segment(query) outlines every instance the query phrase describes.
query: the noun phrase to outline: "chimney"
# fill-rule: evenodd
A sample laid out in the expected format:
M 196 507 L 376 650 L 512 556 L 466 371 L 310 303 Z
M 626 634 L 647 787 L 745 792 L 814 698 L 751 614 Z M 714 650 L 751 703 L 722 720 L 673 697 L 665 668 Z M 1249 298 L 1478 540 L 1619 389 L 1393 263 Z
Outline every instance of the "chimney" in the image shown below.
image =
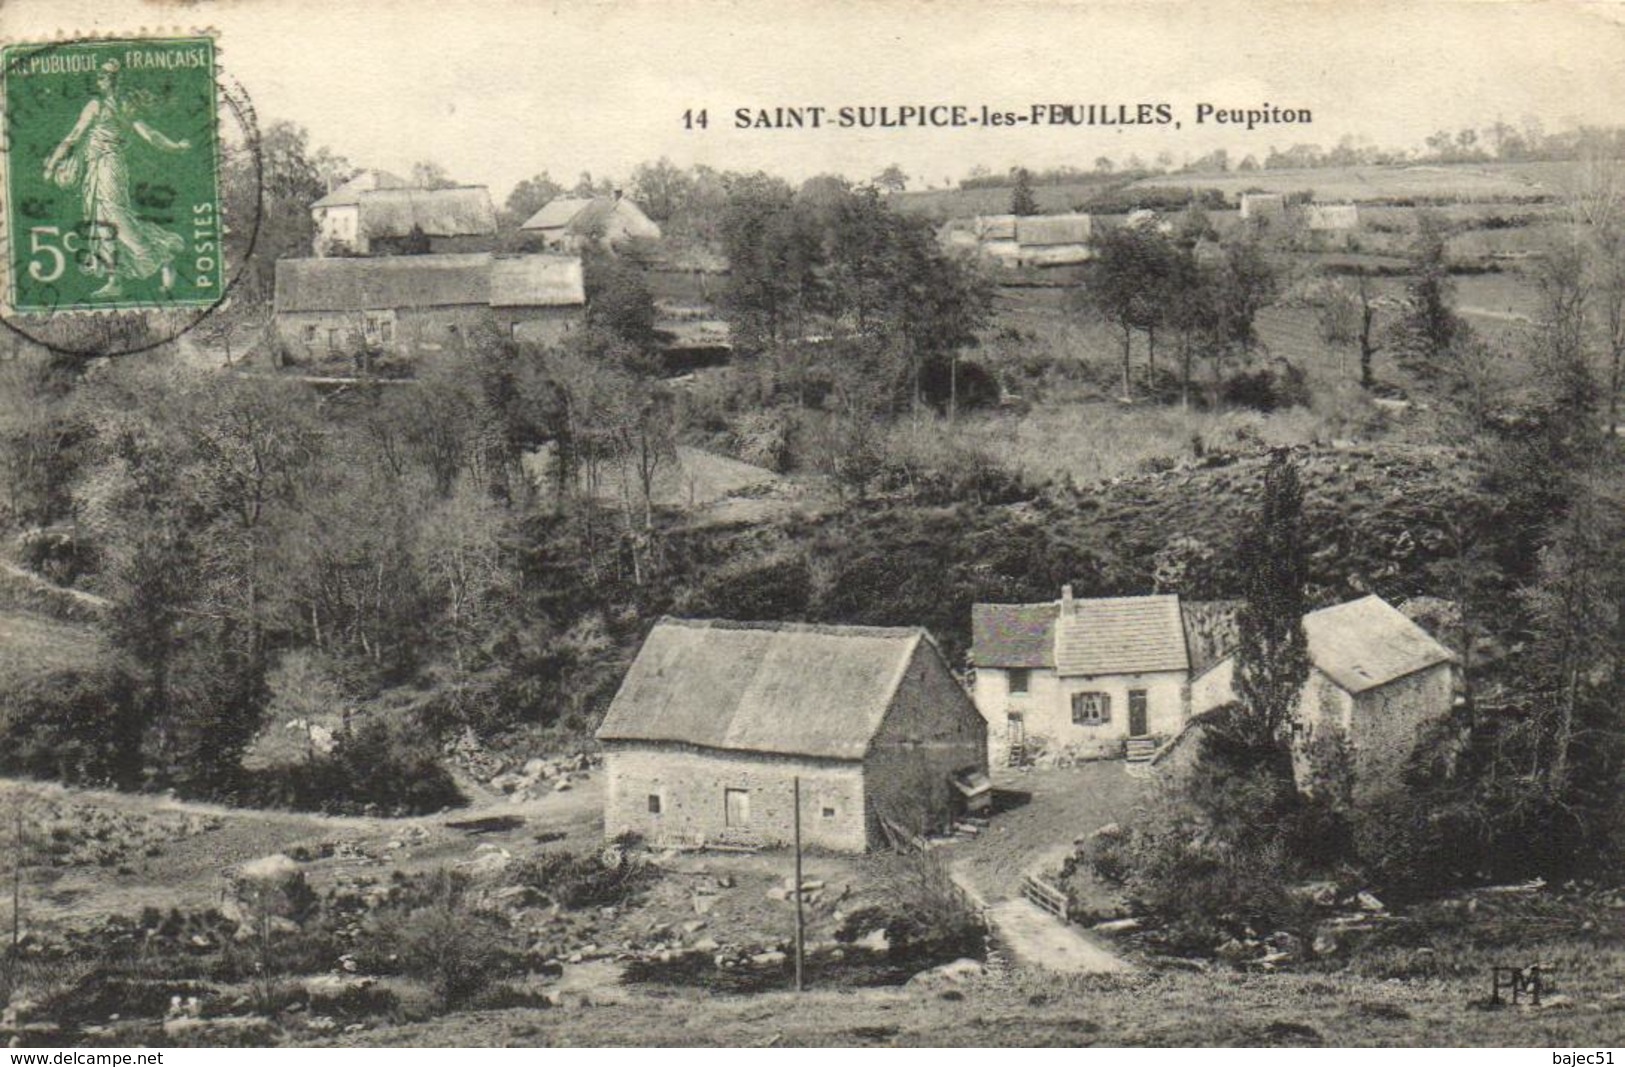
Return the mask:
M 1069 617 L 1074 614 L 1075 606 L 1073 588 L 1071 584 L 1063 584 L 1061 604 L 1062 614 Z

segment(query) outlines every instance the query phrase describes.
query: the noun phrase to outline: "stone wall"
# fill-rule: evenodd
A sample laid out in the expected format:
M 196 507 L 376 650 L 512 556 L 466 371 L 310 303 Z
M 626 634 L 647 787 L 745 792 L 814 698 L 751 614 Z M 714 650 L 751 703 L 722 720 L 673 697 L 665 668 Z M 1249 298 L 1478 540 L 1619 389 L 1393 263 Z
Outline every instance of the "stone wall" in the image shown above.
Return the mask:
M 874 739 L 866 765 L 868 807 L 873 814 L 884 815 L 915 832 L 933 832 L 947 828 L 959 807 L 959 799 L 948 778 L 953 772 L 971 768 L 985 771 L 988 766 L 987 728 L 974 705 L 933 647 L 921 642 L 912 657 L 894 701 Z
M 633 831 L 656 843 L 734 842 L 776 847 L 793 841 L 793 781 L 801 778 L 802 839 L 805 846 L 861 852 L 868 844 L 862 764 L 852 761 L 796 759 L 665 745 L 614 743 L 605 748 L 605 836 Z M 745 826 L 727 825 L 725 790 L 746 790 L 750 815 Z M 659 813 L 650 812 L 649 796 L 659 796 Z

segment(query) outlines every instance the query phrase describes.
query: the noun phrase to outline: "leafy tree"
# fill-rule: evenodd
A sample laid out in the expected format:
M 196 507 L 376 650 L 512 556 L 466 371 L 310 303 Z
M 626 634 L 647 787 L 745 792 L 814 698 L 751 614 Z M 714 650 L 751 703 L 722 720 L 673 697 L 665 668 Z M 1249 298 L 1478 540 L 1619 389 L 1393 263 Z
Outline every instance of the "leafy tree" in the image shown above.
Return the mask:
M 1295 463 L 1283 452 L 1276 452 L 1266 469 L 1259 511 L 1238 545 L 1244 603 L 1237 616 L 1236 687 L 1239 701 L 1227 727 L 1232 740 L 1245 748 L 1262 751 L 1281 747 L 1310 668 L 1304 624 L 1307 556 L 1302 527 L 1303 492 Z
M 657 162 L 640 164 L 632 173 L 631 186 L 634 196 L 650 218 L 662 222 L 669 221 L 688 205 L 695 183 L 694 178 L 666 158 L 662 156 Z
M 1017 168 L 1014 172 L 1014 182 L 1011 194 L 1010 213 L 1020 216 L 1029 216 L 1039 214 L 1039 209 L 1033 189 L 1031 174 L 1026 168 Z
M 520 181 L 510 192 L 504 203 L 503 212 L 503 221 L 505 228 L 516 228 L 551 201 L 564 193 L 564 189 L 544 171 L 538 174 Z
M 899 193 L 906 190 L 909 177 L 898 164 L 894 163 L 888 166 L 874 178 L 874 185 L 884 191 L 892 193 Z
M 429 190 L 449 188 L 460 184 L 449 175 L 445 167 L 433 160 L 424 160 L 413 164 L 410 173 L 410 179 L 414 186 Z
M 589 249 L 584 258 L 584 279 L 588 302 L 586 320 L 589 327 L 606 331 L 642 354 L 648 370 L 653 372 L 658 341 L 654 298 L 642 271 L 633 264 L 600 248 Z
M 1155 333 L 1167 320 L 1170 297 L 1188 281 L 1180 253 L 1166 236 L 1149 227 L 1121 227 L 1107 232 L 1094 240 L 1094 254 L 1088 265 L 1082 300 L 1082 308 L 1119 330 L 1122 343 L 1122 396 L 1125 401 L 1132 400 L 1132 338 L 1136 330 L 1147 334 L 1153 354 Z
M 1411 248 L 1413 278 L 1407 287 L 1407 307 L 1398 327 L 1402 356 L 1416 373 L 1435 376 L 1463 325 L 1451 307 L 1455 288 L 1449 275 L 1446 247 L 1447 231 L 1445 221 L 1433 212 L 1421 212 L 1418 216 L 1418 231 Z

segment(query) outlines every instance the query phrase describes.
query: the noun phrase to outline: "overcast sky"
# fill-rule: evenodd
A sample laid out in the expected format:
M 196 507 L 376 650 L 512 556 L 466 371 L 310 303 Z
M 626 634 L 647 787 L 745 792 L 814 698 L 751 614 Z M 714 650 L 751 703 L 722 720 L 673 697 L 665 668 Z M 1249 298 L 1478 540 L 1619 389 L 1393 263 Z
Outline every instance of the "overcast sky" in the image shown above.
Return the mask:
M 1432 130 L 1538 117 L 1549 130 L 1576 123 L 1625 124 L 1625 10 L 1619 2 L 1434 0 L 1430 2 L 1247 3 L 894 2 L 561 0 L 552 4 L 490 0 L 236 0 L 195 4 L 130 0 L 3 0 L 0 38 L 48 39 L 64 33 L 212 27 L 219 31 L 220 63 L 249 93 L 262 120 L 288 118 L 357 164 L 401 171 L 431 158 L 461 181 L 488 184 L 499 201 L 519 179 L 543 170 L 571 182 L 581 170 L 623 178 L 637 162 L 661 157 L 731 169 L 761 168 L 796 179 L 827 171 L 865 179 L 895 161 L 921 185 L 963 177 L 972 167 L 1091 165 L 1098 155 L 1191 158 L 1223 145 L 1238 158 L 1305 141 L 1330 146 L 1346 135 L 1383 146 L 1415 147 Z M 1170 104 L 1183 127 L 854 131 L 734 130 L 731 111 L 739 107 L 948 104 L 1016 110 L 1048 103 Z M 1244 109 L 1269 104 L 1312 111 L 1310 127 L 1198 128 L 1192 112 L 1200 101 Z M 709 111 L 709 129 L 684 131 L 685 109 Z

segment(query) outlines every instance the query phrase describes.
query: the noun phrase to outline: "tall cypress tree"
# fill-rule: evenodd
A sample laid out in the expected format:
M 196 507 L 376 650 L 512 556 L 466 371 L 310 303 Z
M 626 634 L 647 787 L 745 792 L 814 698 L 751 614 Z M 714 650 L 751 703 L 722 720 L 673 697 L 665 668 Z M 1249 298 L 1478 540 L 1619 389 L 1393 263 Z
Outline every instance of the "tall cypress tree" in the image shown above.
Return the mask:
M 1283 727 L 1290 721 L 1309 670 L 1307 640 L 1303 624 L 1307 560 L 1301 524 L 1303 493 L 1296 466 L 1283 451 L 1272 456 L 1265 476 L 1261 506 L 1251 527 L 1244 534 L 1240 546 L 1245 602 L 1238 615 L 1238 645 L 1235 678 L 1239 706 L 1231 720 L 1234 740 L 1260 752 L 1284 744 Z

